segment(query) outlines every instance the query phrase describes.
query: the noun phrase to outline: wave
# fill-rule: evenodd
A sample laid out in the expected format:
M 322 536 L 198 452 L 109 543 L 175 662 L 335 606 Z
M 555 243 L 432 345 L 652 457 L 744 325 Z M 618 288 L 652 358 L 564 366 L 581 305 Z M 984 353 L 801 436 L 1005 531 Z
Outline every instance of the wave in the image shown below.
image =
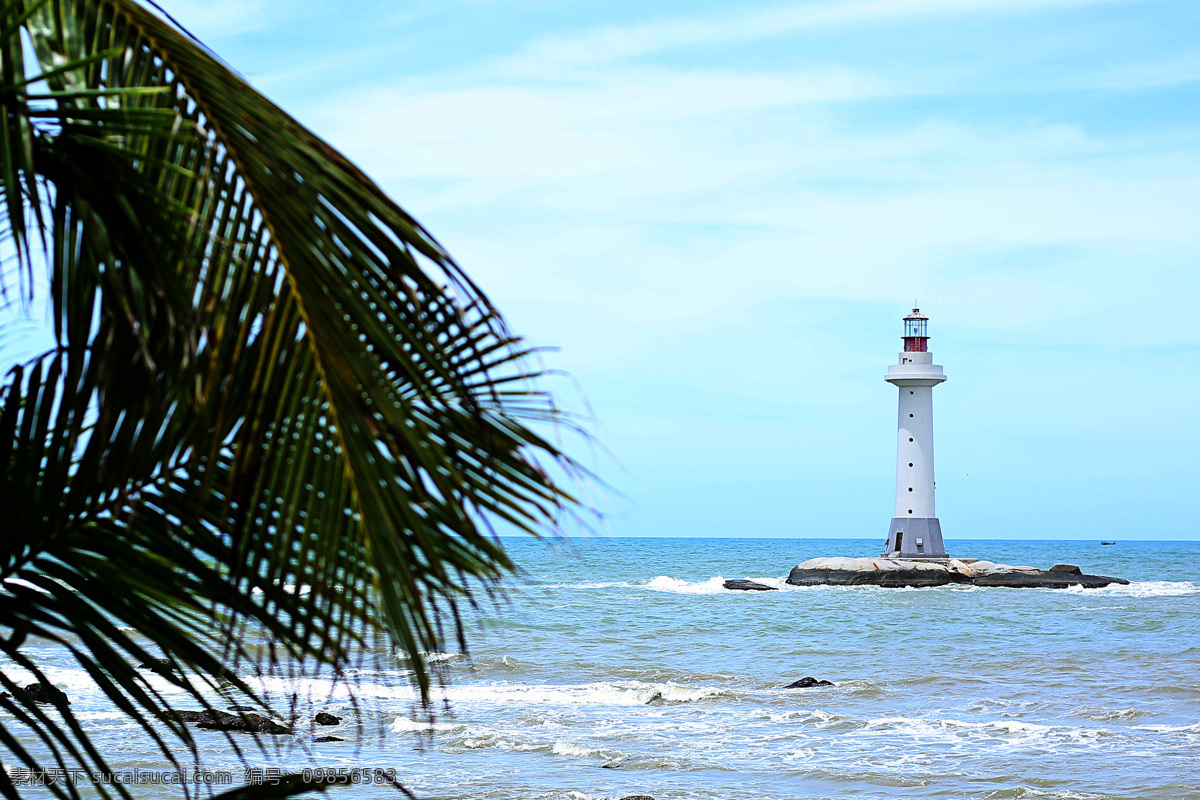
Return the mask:
M 1124 585 L 1113 584 L 1099 589 L 1084 589 L 1078 585 L 1069 587 L 1064 591 L 1076 593 L 1129 597 L 1136 598 L 1167 597 L 1187 596 L 1200 594 L 1200 584 L 1186 581 L 1139 581 Z
M 427 663 L 438 663 L 462 660 L 466 658 L 465 654 L 453 652 L 430 651 L 421 653 L 423 660 Z M 409 655 L 397 649 L 394 653 L 394 658 L 402 662 L 410 660 Z
M 593 743 L 585 743 L 546 735 L 539 730 L 501 729 L 483 725 L 472 725 L 444 722 L 416 721 L 405 717 L 398 717 L 390 728 L 393 733 L 433 734 L 436 746 L 453 750 L 497 750 L 513 752 L 535 752 L 572 758 L 590 758 L 612 763 L 625 761 L 629 756 L 613 748 Z
M 617 588 L 636 589 L 687 595 L 742 594 L 746 592 L 724 589 L 725 576 L 717 575 L 701 581 L 690 581 L 666 575 L 659 575 L 645 582 L 625 581 L 546 585 L 541 588 L 556 589 L 580 589 L 587 590 Z M 1056 590 L 1058 592 L 1138 598 L 1187 596 L 1200 594 L 1200 583 L 1184 581 L 1141 581 L 1123 585 L 1114 584 L 1100 589 L 1086 589 L 1078 585 Z M 906 587 L 881 589 L 874 586 L 794 586 L 787 583 L 785 577 L 751 577 L 747 579 L 781 591 L 885 591 L 889 593 L 900 591 L 981 592 L 988 588 L 965 584 L 949 584 L 938 587 Z
M 588 590 L 615 588 L 645 590 L 668 593 L 689 595 L 746 594 L 742 591 L 725 589 L 723 585 L 726 578 L 720 575 L 711 577 L 702 581 L 690 581 L 666 575 L 660 575 L 647 581 L 621 581 L 571 584 L 550 584 L 539 587 L 547 589 L 565 589 Z M 750 577 L 746 579 L 782 590 L 804 590 L 823 587 L 795 587 L 787 584 L 784 577 Z
M 397 717 L 390 727 L 391 731 L 396 733 L 411 732 L 432 732 L 439 731 L 443 732 L 460 731 L 464 729 L 465 725 L 449 722 L 439 722 L 431 720 L 416 720 L 406 717 Z
M 890 717 L 865 721 L 865 733 L 874 730 L 900 733 L 906 736 L 929 739 L 948 739 L 960 742 L 963 737 L 984 737 L 994 746 L 1001 744 L 1010 745 L 1092 742 L 1116 735 L 1113 731 L 1102 728 L 1059 726 L 1039 724 L 1014 720 L 992 720 L 977 722 L 970 722 L 954 719 Z
M 1147 713 L 1133 708 L 1115 709 L 1100 710 L 1088 715 L 1089 720 L 1101 722 L 1133 721 Z
M 496 684 L 448 686 L 434 692 L 451 703 L 478 704 L 518 704 L 635 706 L 655 703 L 670 704 L 690 703 L 727 695 L 727 690 L 707 686 L 691 687 L 670 682 L 648 683 L 637 681 L 623 681 L 568 685 L 540 684 Z M 265 692 L 325 699 L 349 699 L 351 692 L 358 698 L 393 699 L 411 703 L 418 699 L 412 686 L 369 683 L 350 685 L 325 679 L 291 679 L 280 677 L 257 678 L 244 676 L 247 681 L 257 685 Z
M 679 594 L 698 595 L 705 595 L 723 593 L 728 591 L 723 586 L 725 579 L 721 576 L 716 576 L 701 582 L 692 582 L 663 575 L 659 575 L 641 587 L 649 590 Z
M 1141 730 L 1159 733 L 1200 733 L 1200 722 L 1187 725 L 1178 726 L 1160 725 L 1135 726 L 1135 730 Z

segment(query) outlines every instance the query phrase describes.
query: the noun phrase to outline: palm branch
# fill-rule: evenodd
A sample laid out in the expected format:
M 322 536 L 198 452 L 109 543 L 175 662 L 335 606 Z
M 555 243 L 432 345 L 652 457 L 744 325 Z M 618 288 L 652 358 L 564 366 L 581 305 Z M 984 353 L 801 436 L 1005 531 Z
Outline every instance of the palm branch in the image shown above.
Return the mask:
M 55 348 L 11 370 L 0 388 L 0 655 L 44 680 L 22 646 L 33 636 L 64 647 L 120 710 L 139 722 L 169 760 L 196 749 L 189 734 L 137 663 L 163 657 L 158 672 L 203 705 L 214 690 L 262 699 L 257 688 L 238 677 L 237 664 L 315 663 L 339 670 L 381 629 L 408 662 L 419 697 L 427 702 L 433 678 L 421 655 L 463 641 L 459 609 L 514 567 L 491 529 L 495 522 L 534 534 L 549 532 L 578 504 L 562 482 L 582 472 L 540 429 L 563 422 L 525 348 L 482 293 L 432 236 L 348 160 L 260 94 L 187 34 L 129 0 L 0 0 L 0 245 L 13 260 L 0 277 L 4 297 L 30 305 L 46 295 L 55 334 Z M 17 764 L 105 771 L 105 756 L 65 703 L 50 710 L 24 696 L 2 672 L 0 744 Z M 262 630 L 279 648 L 265 657 L 241 644 L 240 631 Z M 102 796 L 129 796 L 125 786 L 97 787 Z M 0 795 L 18 794 L 0 769 Z M 51 788 L 58 797 L 79 796 L 69 784 Z M 53 763 L 22 743 L 35 740 Z

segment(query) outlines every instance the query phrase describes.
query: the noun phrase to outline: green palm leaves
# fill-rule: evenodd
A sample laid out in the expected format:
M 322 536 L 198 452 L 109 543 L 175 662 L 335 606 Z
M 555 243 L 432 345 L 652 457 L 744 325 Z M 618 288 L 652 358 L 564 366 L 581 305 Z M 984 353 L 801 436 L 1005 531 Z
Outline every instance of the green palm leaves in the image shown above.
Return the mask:
M 238 642 L 243 625 L 267 631 L 285 658 L 341 665 L 381 621 L 409 660 L 422 697 L 431 683 L 419 655 L 462 633 L 440 626 L 477 587 L 490 587 L 512 565 L 488 528 L 493 520 L 533 533 L 550 529 L 574 501 L 538 463 L 539 457 L 563 476 L 576 467 L 529 425 L 560 418 L 500 317 L 434 239 L 351 163 L 254 90 L 196 43 L 128 0 L 0 0 L 0 181 L 5 255 L 16 257 L 2 288 L 29 301 L 43 291 L 38 272 L 46 265 L 57 348 L 10 373 L 0 390 L 0 573 L 7 596 L 0 604 L 0 653 L 37 674 L 20 647 L 29 635 L 62 643 L 107 694 L 157 738 L 159 717 L 186 743 L 189 735 L 133 665 L 155 655 L 124 630 L 131 626 L 157 644 L 165 658 L 215 687 L 249 690 L 224 665 L 251 655 Z M 21 698 L 11 680 L 0 678 L 14 697 L 0 699 L 9 716 L 37 733 L 62 765 L 102 766 L 103 759 L 65 707 L 51 712 Z M 19 761 L 37 766 L 4 721 L 0 741 Z M 204 689 L 159 669 L 201 700 Z M 2 774 L 0 792 L 15 796 Z

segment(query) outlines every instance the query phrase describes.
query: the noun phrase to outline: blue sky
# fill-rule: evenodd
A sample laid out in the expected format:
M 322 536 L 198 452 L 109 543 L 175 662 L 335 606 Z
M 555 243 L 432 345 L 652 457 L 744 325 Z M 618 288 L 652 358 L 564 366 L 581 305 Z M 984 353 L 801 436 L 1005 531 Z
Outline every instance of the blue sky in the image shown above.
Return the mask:
M 605 500 L 610 535 L 885 537 L 893 502 L 896 390 L 881 380 L 899 347 L 900 319 L 916 297 L 931 320 L 931 348 L 950 379 L 935 391 L 939 515 L 948 541 L 970 538 L 1197 539 L 1200 478 L 1200 271 L 1200 4 L 1167 0 L 861 0 L 753 3 L 524 1 L 301 2 L 172 0 L 163 4 L 252 82 L 358 162 L 437 235 L 531 341 L 560 348 L 546 362 L 573 375 L 596 415 L 595 434 L 612 455 L 588 458 L 626 497 Z M 563 397 L 577 398 L 574 383 L 561 381 Z

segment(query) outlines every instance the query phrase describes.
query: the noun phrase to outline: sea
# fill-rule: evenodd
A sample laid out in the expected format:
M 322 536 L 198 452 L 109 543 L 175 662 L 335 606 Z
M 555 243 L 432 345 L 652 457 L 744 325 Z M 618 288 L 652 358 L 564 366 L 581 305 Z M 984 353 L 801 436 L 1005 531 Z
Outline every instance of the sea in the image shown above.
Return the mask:
M 1100 589 L 789 587 L 784 581 L 791 567 L 813 556 L 877 556 L 882 540 L 625 538 L 505 540 L 521 572 L 465 622 L 469 651 L 427 654 L 442 676 L 431 714 L 416 704 L 405 662 L 390 655 L 338 680 L 258 679 L 274 699 L 299 695 L 302 723 L 296 736 L 268 737 L 261 749 L 245 734 L 240 756 L 221 733 L 196 730 L 202 761 L 200 796 L 289 772 L 337 772 L 356 785 L 330 788 L 330 797 L 402 797 L 376 777 L 392 775 L 417 798 L 501 800 L 598 800 L 641 795 L 660 800 L 801 800 L 835 798 L 947 798 L 1079 800 L 1184 800 L 1200 794 L 1200 542 L 947 541 L 951 555 L 1046 568 L 1061 562 L 1132 582 Z M 65 692 L 116 770 L 134 771 L 131 790 L 139 798 L 180 797 L 180 788 L 155 782 L 167 765 L 145 735 L 101 696 L 87 676 L 56 648 L 36 642 L 32 654 Z M 752 578 L 778 591 L 726 591 L 721 585 L 728 578 Z M 307 722 L 320 710 L 342 718 L 340 725 L 311 728 Z M 786 686 L 809 675 L 834 685 L 795 689 Z M 24 796 L 48 796 L 48 789 L 24 787 Z M 327 734 L 344 741 L 316 742 Z

